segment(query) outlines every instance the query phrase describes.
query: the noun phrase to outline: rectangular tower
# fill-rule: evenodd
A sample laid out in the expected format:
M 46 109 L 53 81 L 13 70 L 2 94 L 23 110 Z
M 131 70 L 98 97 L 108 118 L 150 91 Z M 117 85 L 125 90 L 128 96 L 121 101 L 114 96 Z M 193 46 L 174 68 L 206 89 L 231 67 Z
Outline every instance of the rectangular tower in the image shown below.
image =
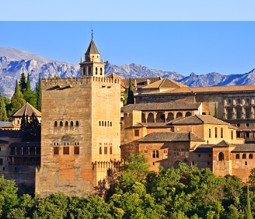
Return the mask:
M 56 192 L 62 192 L 69 195 L 74 195 L 85 196 L 92 193 L 99 181 L 105 179 L 108 170 L 114 167 L 120 160 L 120 86 L 118 81 L 101 77 L 82 77 L 78 79 L 46 79 L 42 80 L 42 109 L 41 166 L 36 175 L 36 192 L 44 196 Z

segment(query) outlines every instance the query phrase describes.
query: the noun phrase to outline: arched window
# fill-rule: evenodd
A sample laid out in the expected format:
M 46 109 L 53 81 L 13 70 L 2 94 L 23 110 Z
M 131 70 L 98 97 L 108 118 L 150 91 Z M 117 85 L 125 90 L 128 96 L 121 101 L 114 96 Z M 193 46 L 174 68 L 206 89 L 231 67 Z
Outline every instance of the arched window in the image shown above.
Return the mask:
M 176 116 L 176 118 L 179 118 L 183 116 L 184 115 L 180 112 L 178 112 Z
M 110 126 L 112 126 L 112 122 L 110 122 Z
M 165 114 L 161 112 L 158 112 L 156 116 L 156 123 L 164 123 L 165 121 Z
M 105 120 L 104 125 L 105 123 L 105 128 L 107 126 L 107 122 Z
M 242 112 L 242 108 L 239 106 L 237 107 L 236 108 L 236 117 L 237 119 L 241 119 Z
M 167 120 L 168 122 L 174 119 L 174 117 L 173 113 L 168 113 Z
M 79 126 L 79 121 L 76 121 L 76 126 Z
M 61 120 L 60 122 L 60 126 L 63 126 L 63 122 Z
M 73 126 L 74 125 L 72 120 L 70 123 L 70 126 Z
M 211 138 L 211 129 L 209 127 L 209 138 Z
M 66 121 L 65 124 L 65 126 L 68 126 L 68 121 Z
M 148 114 L 147 123 L 154 123 L 154 117 L 153 113 L 150 113 Z
M 249 159 L 253 159 L 253 154 L 249 154 Z
M 236 159 L 240 159 L 240 155 L 238 154 L 236 154 Z
M 102 75 L 103 71 L 102 67 L 101 69 L 100 67 L 100 75 Z
M 96 66 L 95 71 L 96 76 L 98 73 L 98 68 Z
M 99 154 L 102 154 L 102 147 L 99 147 Z
M 145 123 L 146 123 L 146 120 L 145 115 L 146 114 L 142 113 L 142 122 Z
M 224 159 L 224 153 L 222 152 L 220 152 L 218 156 L 218 160 L 221 161 L 225 160 Z
M 54 123 L 55 128 L 56 126 L 57 128 L 58 123 L 56 120 Z
M 186 112 L 185 117 L 188 117 L 192 115 L 191 112 Z
M 242 154 L 242 159 L 246 159 L 246 154 Z

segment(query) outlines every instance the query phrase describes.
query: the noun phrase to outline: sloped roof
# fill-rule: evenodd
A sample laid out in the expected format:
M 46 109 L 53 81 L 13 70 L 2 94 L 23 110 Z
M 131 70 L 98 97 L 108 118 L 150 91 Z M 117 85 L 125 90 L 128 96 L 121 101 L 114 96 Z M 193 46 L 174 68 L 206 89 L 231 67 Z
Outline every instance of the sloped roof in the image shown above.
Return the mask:
M 192 116 L 181 118 L 176 119 L 171 121 L 169 124 L 176 125 L 181 125 L 198 124 L 209 124 L 222 125 L 226 125 L 230 126 L 234 128 L 234 127 L 230 125 L 230 124 L 223 121 L 212 116 L 208 115 L 196 115 Z
M 87 55 L 92 54 L 100 54 L 97 48 L 93 39 L 92 39 L 85 54 Z
M 137 87 L 138 88 L 142 88 L 146 86 L 147 86 L 147 82 L 151 83 L 149 84 L 154 83 L 162 79 L 160 78 L 162 77 L 149 77 L 147 78 L 130 78 L 133 85 L 134 87 L 136 83 Z M 123 86 L 127 88 L 129 87 L 129 78 L 125 78 L 124 80 L 123 78 Z
M 221 141 L 221 142 L 213 146 L 216 147 L 228 147 L 232 144 L 230 144 L 224 140 Z
M 23 132 L 22 131 L 10 130 L 0 130 L 0 137 L 6 137 L 21 138 L 23 136 Z
M 154 103 L 148 103 L 134 104 L 130 104 L 123 107 L 122 108 L 123 112 L 130 112 L 134 110 L 142 111 L 146 111 L 146 110 L 150 111 L 157 110 L 163 110 L 161 111 L 168 110 L 197 110 L 201 103 L 186 102 L 180 101 L 174 101 L 176 102 L 172 102 Z
M 143 89 L 150 89 L 169 88 L 169 89 L 188 87 L 185 85 L 180 83 L 167 78 L 166 78 L 159 80 L 155 82 L 143 87 Z
M 189 132 L 154 132 L 152 133 L 147 135 L 138 141 L 141 142 L 164 142 L 168 141 L 172 142 L 185 141 L 194 141 L 203 142 L 205 141 L 193 133 Z
M 213 144 L 202 144 L 198 146 L 197 146 L 195 150 L 192 152 L 199 153 L 208 153 L 212 152 L 212 150 Z
M 14 117 L 22 117 L 25 113 L 25 117 L 27 114 L 29 117 L 32 116 L 33 112 L 34 113 L 36 117 L 41 117 L 41 112 L 39 111 L 27 102 L 24 106 L 23 106 L 11 116 Z
M 239 144 L 230 152 L 255 152 L 255 144 Z

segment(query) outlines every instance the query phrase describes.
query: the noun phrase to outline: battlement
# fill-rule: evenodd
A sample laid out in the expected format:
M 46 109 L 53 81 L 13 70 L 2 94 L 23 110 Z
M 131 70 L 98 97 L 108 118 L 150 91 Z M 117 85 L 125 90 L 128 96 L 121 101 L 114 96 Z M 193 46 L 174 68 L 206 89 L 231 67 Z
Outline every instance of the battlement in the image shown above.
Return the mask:
M 53 87 L 60 88 L 74 87 L 82 85 L 90 85 L 93 83 L 103 83 L 114 84 L 118 84 L 120 83 L 119 79 L 115 79 L 102 77 L 81 77 L 77 78 L 73 77 L 75 78 L 46 78 L 42 79 L 42 87 L 45 88 Z

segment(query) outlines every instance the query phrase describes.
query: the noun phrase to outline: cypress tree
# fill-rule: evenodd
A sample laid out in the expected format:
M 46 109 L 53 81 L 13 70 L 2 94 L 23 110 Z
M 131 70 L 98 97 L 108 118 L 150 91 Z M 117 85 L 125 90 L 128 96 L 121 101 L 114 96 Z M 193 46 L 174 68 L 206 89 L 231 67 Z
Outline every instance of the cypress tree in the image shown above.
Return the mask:
M 20 87 L 18 82 L 16 79 L 16 83 L 15 92 L 12 97 L 11 100 L 10 114 L 8 115 L 12 115 L 14 113 L 23 106 L 26 102 L 22 93 L 20 89 Z
M 4 99 L 1 94 L 0 92 L 0 121 L 8 121 L 7 113 L 5 104 Z
M 253 219 L 252 213 L 251 210 L 250 200 L 249 191 L 249 187 L 247 184 L 247 201 L 245 210 L 246 218 L 247 219 Z
M 24 90 L 25 91 L 27 87 L 27 83 L 26 78 L 24 73 L 22 73 L 21 76 L 19 83 L 20 88 L 22 93 L 24 94 Z
M 37 102 L 36 107 L 40 112 L 41 110 L 41 101 L 42 97 L 41 84 L 41 78 L 39 78 L 39 80 L 37 84 L 36 85 L 36 98 Z
M 36 95 L 34 91 L 31 88 L 30 77 L 29 73 L 27 76 L 27 80 L 26 87 L 23 93 L 24 97 L 25 100 L 33 106 L 36 107 L 37 103 L 36 99 Z
M 129 86 L 128 93 L 127 104 L 134 104 L 134 98 L 133 87 L 132 82 L 130 77 L 129 82 Z

